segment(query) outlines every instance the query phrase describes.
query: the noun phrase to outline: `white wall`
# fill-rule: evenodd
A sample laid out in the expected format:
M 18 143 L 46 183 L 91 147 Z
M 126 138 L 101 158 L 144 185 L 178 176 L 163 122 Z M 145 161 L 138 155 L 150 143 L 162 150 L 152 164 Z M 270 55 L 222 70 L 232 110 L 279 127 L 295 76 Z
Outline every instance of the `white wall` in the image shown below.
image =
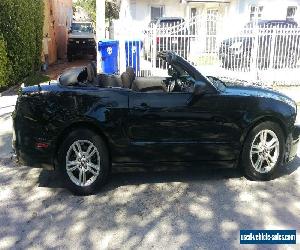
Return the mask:
M 198 15 L 202 16 L 205 20 L 206 16 L 206 12 L 208 8 L 218 8 L 220 15 L 220 24 L 219 26 L 225 36 L 229 34 L 239 33 L 246 23 L 250 21 L 250 5 L 262 5 L 264 8 L 262 19 L 280 19 L 285 20 L 287 8 L 289 6 L 297 6 L 297 10 L 295 20 L 300 24 L 300 0 L 230 0 L 230 3 L 203 2 L 189 3 L 182 3 L 178 0 L 122 0 L 123 5 L 121 9 L 126 9 L 124 6 L 127 6 L 126 14 L 127 15 L 120 15 L 121 23 L 124 27 L 124 22 L 128 24 L 125 24 L 132 29 L 133 26 L 137 30 L 136 35 L 139 30 L 143 30 L 149 23 L 151 18 L 150 15 L 150 6 L 165 6 L 164 16 L 179 16 L 188 19 L 190 12 L 190 8 L 196 7 L 198 11 Z
M 239 13 L 241 14 L 245 14 L 249 19 L 250 7 L 252 5 L 259 5 L 264 6 L 263 16 L 262 19 L 271 20 L 285 20 L 286 18 L 287 7 L 290 6 L 297 6 L 297 10 L 295 20 L 299 22 L 300 12 L 300 0 L 240 0 L 239 6 L 240 4 Z
M 223 31 L 224 35 L 238 33 L 243 27 L 246 23 L 250 21 L 250 9 L 251 5 L 264 6 L 264 10 L 262 14 L 262 20 L 285 20 L 286 18 L 287 6 L 297 6 L 297 10 L 295 20 L 300 26 L 300 0 L 231 0 L 231 1 L 227 8 L 225 12 L 224 18 L 222 21 Z
M 150 10 L 151 6 L 165 6 L 164 16 L 177 16 L 184 17 L 185 15 L 185 4 L 180 4 L 180 0 L 164 0 L 166 1 L 160 0 L 122 0 L 125 2 L 127 1 L 127 4 L 124 4 L 124 8 L 126 5 L 127 7 L 132 9 L 126 11 L 126 16 L 122 16 L 124 21 L 124 17 L 127 20 L 131 20 L 131 22 L 133 22 L 137 25 L 145 27 L 149 24 L 151 18 L 150 14 Z M 120 11 L 124 12 L 124 9 Z

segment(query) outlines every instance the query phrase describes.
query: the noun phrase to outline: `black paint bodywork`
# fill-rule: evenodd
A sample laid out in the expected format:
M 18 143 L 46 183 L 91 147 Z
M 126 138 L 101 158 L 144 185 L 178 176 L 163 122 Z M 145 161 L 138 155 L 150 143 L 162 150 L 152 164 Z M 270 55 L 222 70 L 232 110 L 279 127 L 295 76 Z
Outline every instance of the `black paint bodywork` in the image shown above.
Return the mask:
M 156 162 L 189 163 L 204 162 L 204 166 L 210 163 L 214 166 L 233 167 L 237 166 L 246 136 L 253 127 L 263 121 L 270 120 L 278 123 L 284 132 L 286 140 L 286 161 L 292 160 L 295 155 L 299 136 L 299 128 L 294 125 L 297 111 L 295 103 L 289 98 L 279 93 L 260 88 L 239 86 L 225 87 L 221 89 L 217 88 L 191 66 L 182 60 L 183 64 L 193 72 L 194 76 L 208 85 L 208 91 L 197 99 L 193 104 L 189 104 L 192 93 L 180 92 L 138 92 L 124 88 L 102 88 L 89 86 L 62 86 L 57 82 L 22 88 L 13 114 L 14 130 L 14 146 L 18 156 L 22 161 L 31 166 L 41 166 L 45 168 L 53 168 L 56 163 L 56 154 L 61 143 L 70 131 L 79 127 L 85 127 L 93 130 L 100 134 L 106 140 L 109 150 L 111 163 L 152 163 Z M 37 143 L 44 143 L 49 146 L 41 148 L 37 147 Z

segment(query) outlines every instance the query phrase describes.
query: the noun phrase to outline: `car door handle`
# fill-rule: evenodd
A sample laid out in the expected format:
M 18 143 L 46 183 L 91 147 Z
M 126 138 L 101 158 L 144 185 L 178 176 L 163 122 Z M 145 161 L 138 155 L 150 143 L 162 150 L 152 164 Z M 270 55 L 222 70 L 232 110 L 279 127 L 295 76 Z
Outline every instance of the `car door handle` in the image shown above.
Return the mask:
M 134 110 L 145 111 L 149 109 L 149 108 L 148 104 L 144 103 L 142 103 L 138 106 L 136 106 L 133 108 Z

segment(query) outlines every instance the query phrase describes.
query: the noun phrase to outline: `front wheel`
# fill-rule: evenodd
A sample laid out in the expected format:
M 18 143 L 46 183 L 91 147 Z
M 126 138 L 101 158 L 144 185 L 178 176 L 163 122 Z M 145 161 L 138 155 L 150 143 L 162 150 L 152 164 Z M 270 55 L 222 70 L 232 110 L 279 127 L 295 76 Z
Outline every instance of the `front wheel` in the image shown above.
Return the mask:
M 92 131 L 85 129 L 79 129 L 70 133 L 61 145 L 58 155 L 59 170 L 63 179 L 64 183 L 69 190 L 74 193 L 80 195 L 87 195 L 95 193 L 106 181 L 108 176 L 110 166 L 107 148 L 103 139 L 97 134 Z
M 284 135 L 281 128 L 278 124 L 271 122 L 263 122 L 252 129 L 246 139 L 243 150 L 242 155 L 242 165 L 246 176 L 253 180 L 268 180 L 273 178 L 280 168 L 282 164 L 284 152 Z

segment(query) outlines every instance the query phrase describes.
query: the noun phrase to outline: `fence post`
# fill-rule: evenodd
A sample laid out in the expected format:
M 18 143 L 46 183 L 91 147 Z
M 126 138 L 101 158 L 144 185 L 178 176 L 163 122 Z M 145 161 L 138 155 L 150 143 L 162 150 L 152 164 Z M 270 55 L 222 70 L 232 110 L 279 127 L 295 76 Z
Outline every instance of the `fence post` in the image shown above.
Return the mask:
M 157 52 L 157 43 L 156 45 L 157 37 L 157 32 L 158 32 L 156 24 L 153 24 L 152 27 L 152 35 L 153 33 L 152 42 L 152 53 L 153 53 L 151 57 L 151 60 L 152 68 L 156 68 Z
M 254 42 L 254 44 L 252 45 L 250 65 L 250 72 L 252 72 L 254 77 L 253 77 L 255 81 L 259 80 L 258 72 L 258 68 L 257 57 L 259 45 L 259 27 L 257 23 L 254 23 L 255 26 L 253 30 L 254 34 L 253 38 Z
M 269 69 L 273 69 L 274 68 L 274 64 L 275 50 L 275 43 L 277 31 L 277 26 L 272 29 L 271 42 L 270 47 L 271 45 L 270 56 L 270 62 Z

